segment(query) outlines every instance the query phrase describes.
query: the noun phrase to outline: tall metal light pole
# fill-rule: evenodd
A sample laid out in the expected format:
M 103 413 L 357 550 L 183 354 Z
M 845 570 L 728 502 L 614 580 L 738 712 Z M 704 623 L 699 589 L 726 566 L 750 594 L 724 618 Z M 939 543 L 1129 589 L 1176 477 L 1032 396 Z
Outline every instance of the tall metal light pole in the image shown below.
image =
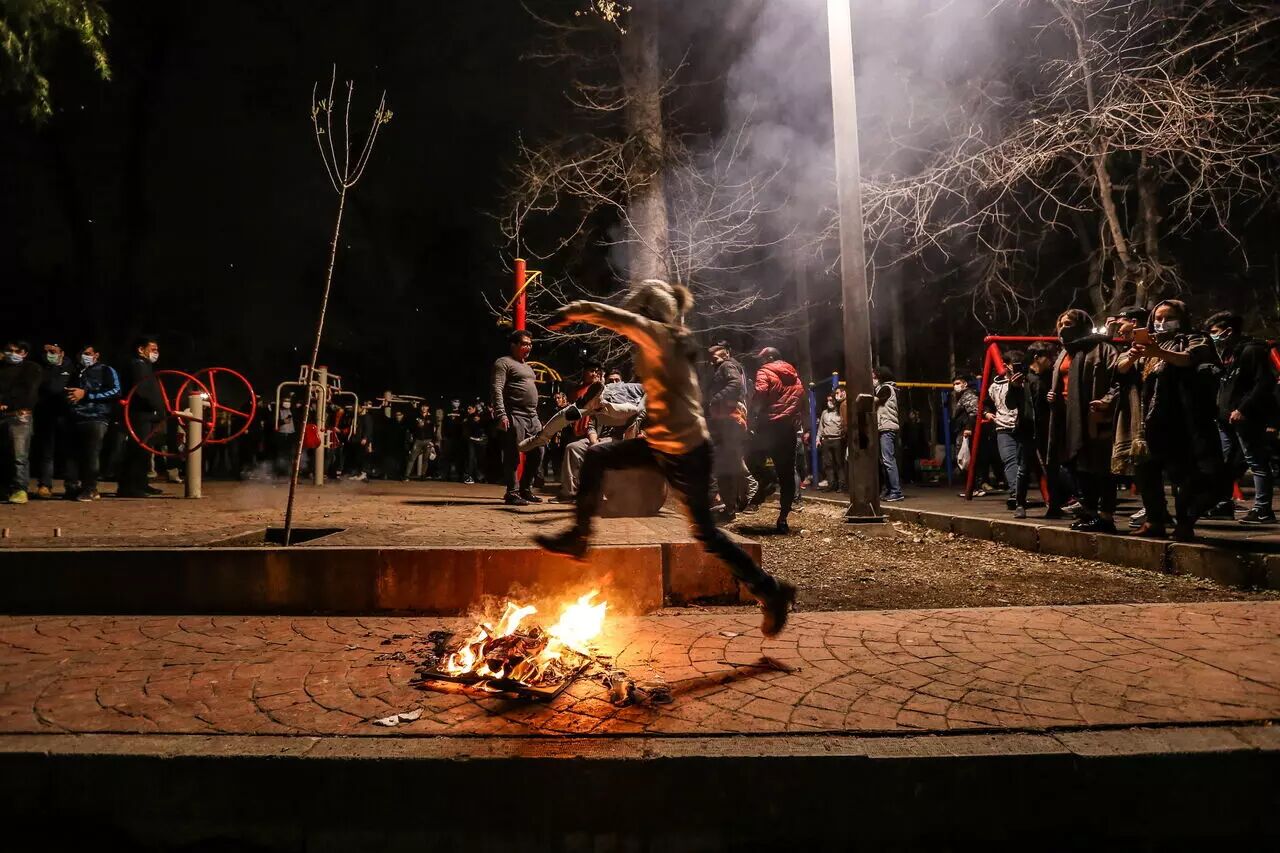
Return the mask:
M 860 193 L 860 174 L 854 68 L 851 0 L 828 0 L 828 21 L 833 104 L 835 153 L 840 225 L 841 272 L 843 307 L 843 334 L 849 430 L 849 468 L 850 500 L 846 513 L 847 521 L 882 521 L 879 502 L 879 436 L 871 400 L 871 342 L 863 226 Z

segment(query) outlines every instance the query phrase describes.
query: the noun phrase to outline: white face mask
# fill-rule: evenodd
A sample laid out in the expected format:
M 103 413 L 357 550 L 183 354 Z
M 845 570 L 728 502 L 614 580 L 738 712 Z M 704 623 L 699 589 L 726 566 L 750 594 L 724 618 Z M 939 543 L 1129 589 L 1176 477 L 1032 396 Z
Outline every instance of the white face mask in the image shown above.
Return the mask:
M 1180 328 L 1180 322 L 1176 319 L 1169 319 L 1162 321 L 1156 320 L 1153 325 L 1153 330 L 1158 333 L 1169 332 L 1177 332 Z
M 953 390 L 954 388 L 955 393 L 963 393 L 967 386 L 958 383 L 953 385 Z
M 86 354 L 82 354 L 80 358 L 81 362 L 84 367 L 91 367 L 96 361 L 96 356 Z

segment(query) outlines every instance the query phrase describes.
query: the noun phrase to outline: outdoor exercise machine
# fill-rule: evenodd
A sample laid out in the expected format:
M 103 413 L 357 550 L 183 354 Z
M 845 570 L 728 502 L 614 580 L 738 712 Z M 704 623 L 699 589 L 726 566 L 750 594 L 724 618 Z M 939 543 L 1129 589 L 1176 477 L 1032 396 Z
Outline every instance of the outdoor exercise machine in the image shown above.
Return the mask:
M 137 444 L 155 456 L 170 458 L 185 457 L 185 498 L 202 498 L 203 446 L 230 443 L 245 434 L 253 423 L 257 409 L 255 392 L 248 380 L 240 372 L 224 367 L 208 367 L 193 374 L 171 369 L 162 369 L 133 387 L 122 401 L 124 424 L 128 433 Z M 164 412 L 142 412 L 139 390 L 153 384 L 163 402 Z M 185 433 L 185 439 L 179 447 L 161 449 L 155 445 L 171 431 Z M 139 435 L 134 424 L 153 421 L 144 435 Z M 227 418 L 220 418 L 219 413 L 226 413 Z
M 342 390 L 342 377 L 329 372 L 326 366 L 317 365 L 314 376 L 309 375 L 309 366 L 301 365 L 298 380 L 281 382 L 277 387 L 275 401 L 275 418 L 274 429 L 278 432 L 280 424 L 281 402 L 286 388 L 296 388 L 299 393 L 312 395 L 315 433 L 313 437 L 308 435 L 309 424 L 302 424 L 300 429 L 295 420 L 295 433 L 298 441 L 304 442 L 304 449 L 314 449 L 313 483 L 318 486 L 324 485 L 325 479 L 326 422 L 330 402 L 339 398 L 350 398 L 352 409 L 359 411 L 359 397 L 353 392 Z

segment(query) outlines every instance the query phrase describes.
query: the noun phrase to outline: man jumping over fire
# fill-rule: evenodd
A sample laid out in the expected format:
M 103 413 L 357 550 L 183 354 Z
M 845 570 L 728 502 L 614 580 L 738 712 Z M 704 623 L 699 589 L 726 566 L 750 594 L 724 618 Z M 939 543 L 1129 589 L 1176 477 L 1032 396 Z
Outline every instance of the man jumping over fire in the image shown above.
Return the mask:
M 584 558 L 599 507 L 605 470 L 647 467 L 658 469 L 681 498 L 695 535 L 708 551 L 721 559 L 763 607 L 762 634 L 773 637 L 783 629 L 796 595 L 796 586 L 767 574 L 753 559 L 716 526 L 710 507 L 712 451 L 704 418 L 695 365 L 695 345 L 683 319 L 692 304 L 692 296 L 685 287 L 649 279 L 633 289 L 622 308 L 589 301 L 577 301 L 564 306 L 553 316 L 550 329 L 561 329 L 575 322 L 591 323 L 624 336 L 634 345 L 634 365 L 648 397 L 644 436 L 591 447 L 582 466 L 574 528 L 557 535 L 536 535 L 534 540 L 545 549 L 580 561 Z

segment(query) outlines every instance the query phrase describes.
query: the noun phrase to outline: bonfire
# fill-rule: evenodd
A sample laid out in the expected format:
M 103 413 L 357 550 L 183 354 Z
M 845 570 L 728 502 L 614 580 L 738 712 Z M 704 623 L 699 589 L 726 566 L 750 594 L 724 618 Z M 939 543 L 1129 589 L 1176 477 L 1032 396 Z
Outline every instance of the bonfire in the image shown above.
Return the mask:
M 605 602 L 594 602 L 599 591 L 593 590 L 564 608 L 557 622 L 546 628 L 530 619 L 538 612 L 536 607 L 509 600 L 505 602 L 501 616 L 494 622 L 483 620 L 431 670 L 422 673 L 425 680 L 441 680 L 465 683 L 489 689 L 543 697 L 556 695 L 594 659 L 589 644 L 601 631 L 607 607 Z

